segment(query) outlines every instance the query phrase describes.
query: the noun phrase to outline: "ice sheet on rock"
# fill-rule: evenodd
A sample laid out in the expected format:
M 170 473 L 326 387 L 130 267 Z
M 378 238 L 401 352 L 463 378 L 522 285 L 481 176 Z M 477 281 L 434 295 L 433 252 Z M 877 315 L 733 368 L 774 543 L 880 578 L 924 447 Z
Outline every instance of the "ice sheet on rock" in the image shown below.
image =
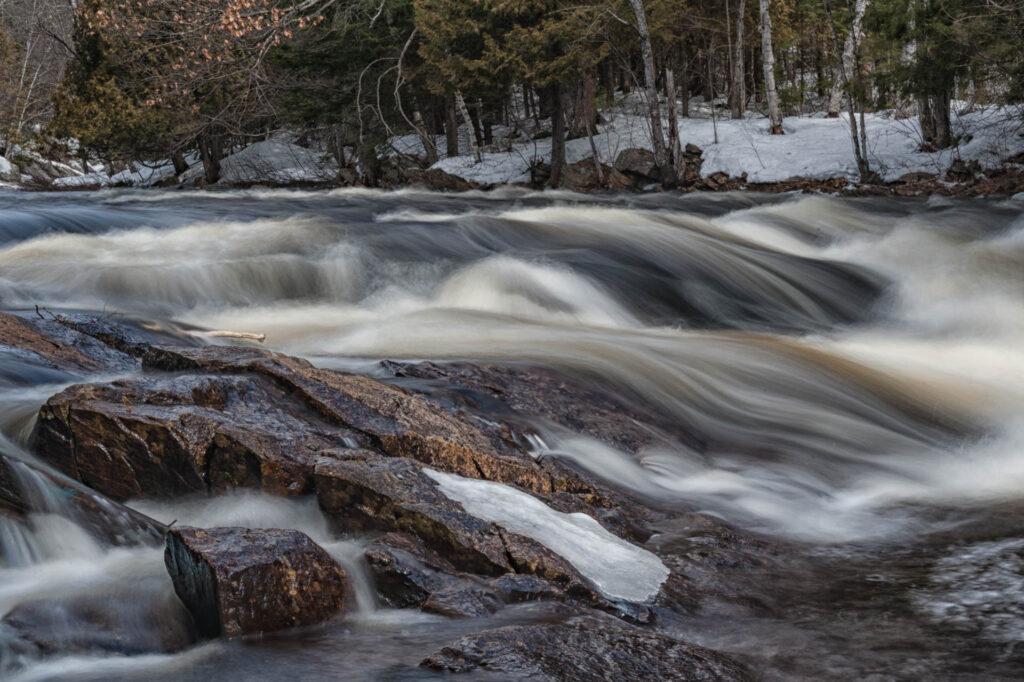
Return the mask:
M 608 599 L 636 602 L 648 601 L 656 596 L 669 571 L 657 556 L 614 535 L 605 529 L 594 519 L 582 513 L 569 514 L 555 511 L 535 497 L 503 484 L 473 479 L 427 469 L 426 474 L 436 481 L 445 496 L 460 503 L 470 514 L 536 540 L 567 560 Z

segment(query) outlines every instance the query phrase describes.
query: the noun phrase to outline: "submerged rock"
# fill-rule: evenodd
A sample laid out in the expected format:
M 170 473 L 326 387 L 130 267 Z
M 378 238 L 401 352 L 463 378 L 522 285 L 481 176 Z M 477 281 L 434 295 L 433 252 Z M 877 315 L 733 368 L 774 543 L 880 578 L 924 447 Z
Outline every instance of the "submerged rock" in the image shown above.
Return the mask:
M 190 646 L 196 639 L 190 616 L 173 596 L 154 586 L 122 593 L 42 599 L 19 604 L 0 621 L 0 655 L 5 650 L 11 655 L 30 659 L 79 653 L 133 655 L 178 652 Z
M 112 545 L 156 544 L 162 540 L 166 528 L 161 523 L 105 497 L 69 478 L 26 462 L 0 454 L 0 512 L 30 525 L 28 516 L 34 512 L 56 514 L 67 518 L 86 529 L 93 538 Z
M 593 612 L 571 616 L 563 622 L 507 626 L 466 636 L 434 653 L 420 664 L 424 667 L 440 671 L 465 672 L 477 670 L 527 677 L 534 680 L 567 680 L 590 681 L 619 680 L 654 680 L 717 681 L 754 679 L 740 665 L 719 653 L 637 627 L 607 615 Z
M 207 637 L 246 635 L 320 623 L 345 610 L 349 589 L 346 573 L 332 557 L 303 533 L 293 530 L 257 530 L 242 528 L 203 529 L 183 527 L 168 532 L 165 561 L 176 592 L 192 615 L 200 634 Z

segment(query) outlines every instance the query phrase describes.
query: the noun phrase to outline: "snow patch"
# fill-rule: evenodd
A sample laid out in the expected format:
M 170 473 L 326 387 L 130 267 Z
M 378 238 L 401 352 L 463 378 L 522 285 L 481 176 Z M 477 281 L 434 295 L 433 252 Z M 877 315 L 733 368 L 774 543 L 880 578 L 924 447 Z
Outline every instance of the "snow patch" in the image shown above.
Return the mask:
M 607 598 L 632 602 L 644 602 L 654 598 L 670 572 L 657 556 L 612 534 L 591 517 L 581 513 L 568 514 L 553 510 L 537 498 L 506 485 L 425 469 L 425 473 L 437 482 L 442 492 L 451 499 L 460 503 L 470 514 L 536 540 L 567 560 Z
M 853 152 L 848 117 L 827 118 L 821 112 L 784 118 L 785 135 L 769 135 L 767 119 L 754 112 L 739 120 L 711 118 L 711 108 L 691 101 L 691 118 L 679 118 L 679 136 L 682 146 L 691 143 L 703 149 L 702 177 L 721 172 L 736 178 L 745 173 L 751 183 L 773 183 L 799 177 L 822 180 L 836 177 L 859 178 Z M 917 118 L 898 119 L 888 110 L 865 115 L 870 165 L 886 181 L 893 181 L 907 173 L 925 172 L 942 176 L 955 159 L 978 160 L 984 169 L 999 166 L 1005 159 L 1024 151 L 1024 139 L 1019 134 L 1021 127 L 1021 106 L 991 106 L 954 114 L 953 133 L 961 138 L 960 146 L 934 152 L 921 152 L 921 129 Z M 486 184 L 528 183 L 531 159 L 549 164 L 551 156 L 551 139 L 530 140 L 520 139 L 503 143 L 507 151 L 485 151 L 478 165 L 469 154 L 440 160 L 433 167 L 474 182 Z M 631 148 L 651 149 L 649 124 L 632 94 L 601 115 L 605 120 L 593 140 L 601 161 L 611 166 L 621 151 Z M 573 163 L 593 156 L 589 140 L 581 138 L 566 141 L 566 162 Z M 401 146 L 415 153 L 415 136 L 405 138 Z

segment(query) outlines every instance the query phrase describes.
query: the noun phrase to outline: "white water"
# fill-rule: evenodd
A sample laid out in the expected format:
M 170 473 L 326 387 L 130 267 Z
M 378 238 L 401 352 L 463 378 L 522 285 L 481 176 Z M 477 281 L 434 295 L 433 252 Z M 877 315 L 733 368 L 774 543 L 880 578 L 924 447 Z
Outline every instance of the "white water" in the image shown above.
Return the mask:
M 145 315 L 171 327 L 175 323 L 267 333 L 269 347 L 308 357 L 321 366 L 373 370 L 373 359 L 495 361 L 547 366 L 657 410 L 704 445 L 695 449 L 662 432 L 641 452 L 627 452 L 551 423 L 536 422 L 538 456 L 562 457 L 623 489 L 681 510 L 709 512 L 744 528 L 829 546 L 871 541 L 895 548 L 956 528 L 992 508 L 1020 505 L 1024 479 L 1024 203 L 847 201 L 830 198 L 662 197 L 607 201 L 568 195 L 546 198 L 523 192 L 441 198 L 421 193 L 346 192 L 326 194 L 252 191 L 192 199 L 171 193 L 107 193 L 85 213 L 112 217 L 9 241 L 0 251 L 0 302 L 7 307 L 42 305 Z M 44 534 L 73 558 L 59 559 L 30 535 L 2 526 L 3 541 L 35 563 L 2 569 L 0 580 L 11 603 L 34 595 L 92 590 L 95 575 L 160 575 L 159 553 L 149 550 L 100 550 L 98 555 L 64 526 Z M 359 543 L 331 537 L 314 506 L 246 495 L 218 500 L 138 507 L 162 520 L 202 524 L 274 525 L 303 529 L 358 574 Z M 547 517 L 543 541 L 556 549 L 613 596 L 645 599 L 654 587 L 655 565 L 631 586 L 586 548 L 608 546 L 597 528 L 567 527 L 564 520 L 493 493 L 485 506 L 477 493 L 452 487 L 452 495 L 484 517 L 516 525 Z M 962 553 L 948 549 L 919 605 L 926 618 L 945 623 L 941 604 L 988 604 L 1008 561 L 990 557 L 1016 551 L 1011 541 Z M 31 386 L 16 410 L 0 415 L 7 433 L 24 436 L 27 417 L 50 388 Z M 358 598 L 363 621 L 379 624 L 397 616 L 376 609 L 369 585 L 363 583 Z M 1006 639 L 1024 623 L 1015 610 L 991 628 L 990 637 Z M 38 208 L 29 197 L 16 205 L 18 221 Z

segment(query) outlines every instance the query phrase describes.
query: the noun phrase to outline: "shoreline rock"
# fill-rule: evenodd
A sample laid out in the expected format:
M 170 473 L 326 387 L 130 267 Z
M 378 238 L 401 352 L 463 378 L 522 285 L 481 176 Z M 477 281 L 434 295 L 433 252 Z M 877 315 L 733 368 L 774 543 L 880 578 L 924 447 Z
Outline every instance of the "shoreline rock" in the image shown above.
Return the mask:
M 181 527 L 168 531 L 164 559 L 176 593 L 193 617 L 199 635 L 210 637 L 255 634 L 320 623 L 345 611 L 350 592 L 346 573 L 335 560 L 305 534 L 294 530 L 231 528 L 204 529 Z

